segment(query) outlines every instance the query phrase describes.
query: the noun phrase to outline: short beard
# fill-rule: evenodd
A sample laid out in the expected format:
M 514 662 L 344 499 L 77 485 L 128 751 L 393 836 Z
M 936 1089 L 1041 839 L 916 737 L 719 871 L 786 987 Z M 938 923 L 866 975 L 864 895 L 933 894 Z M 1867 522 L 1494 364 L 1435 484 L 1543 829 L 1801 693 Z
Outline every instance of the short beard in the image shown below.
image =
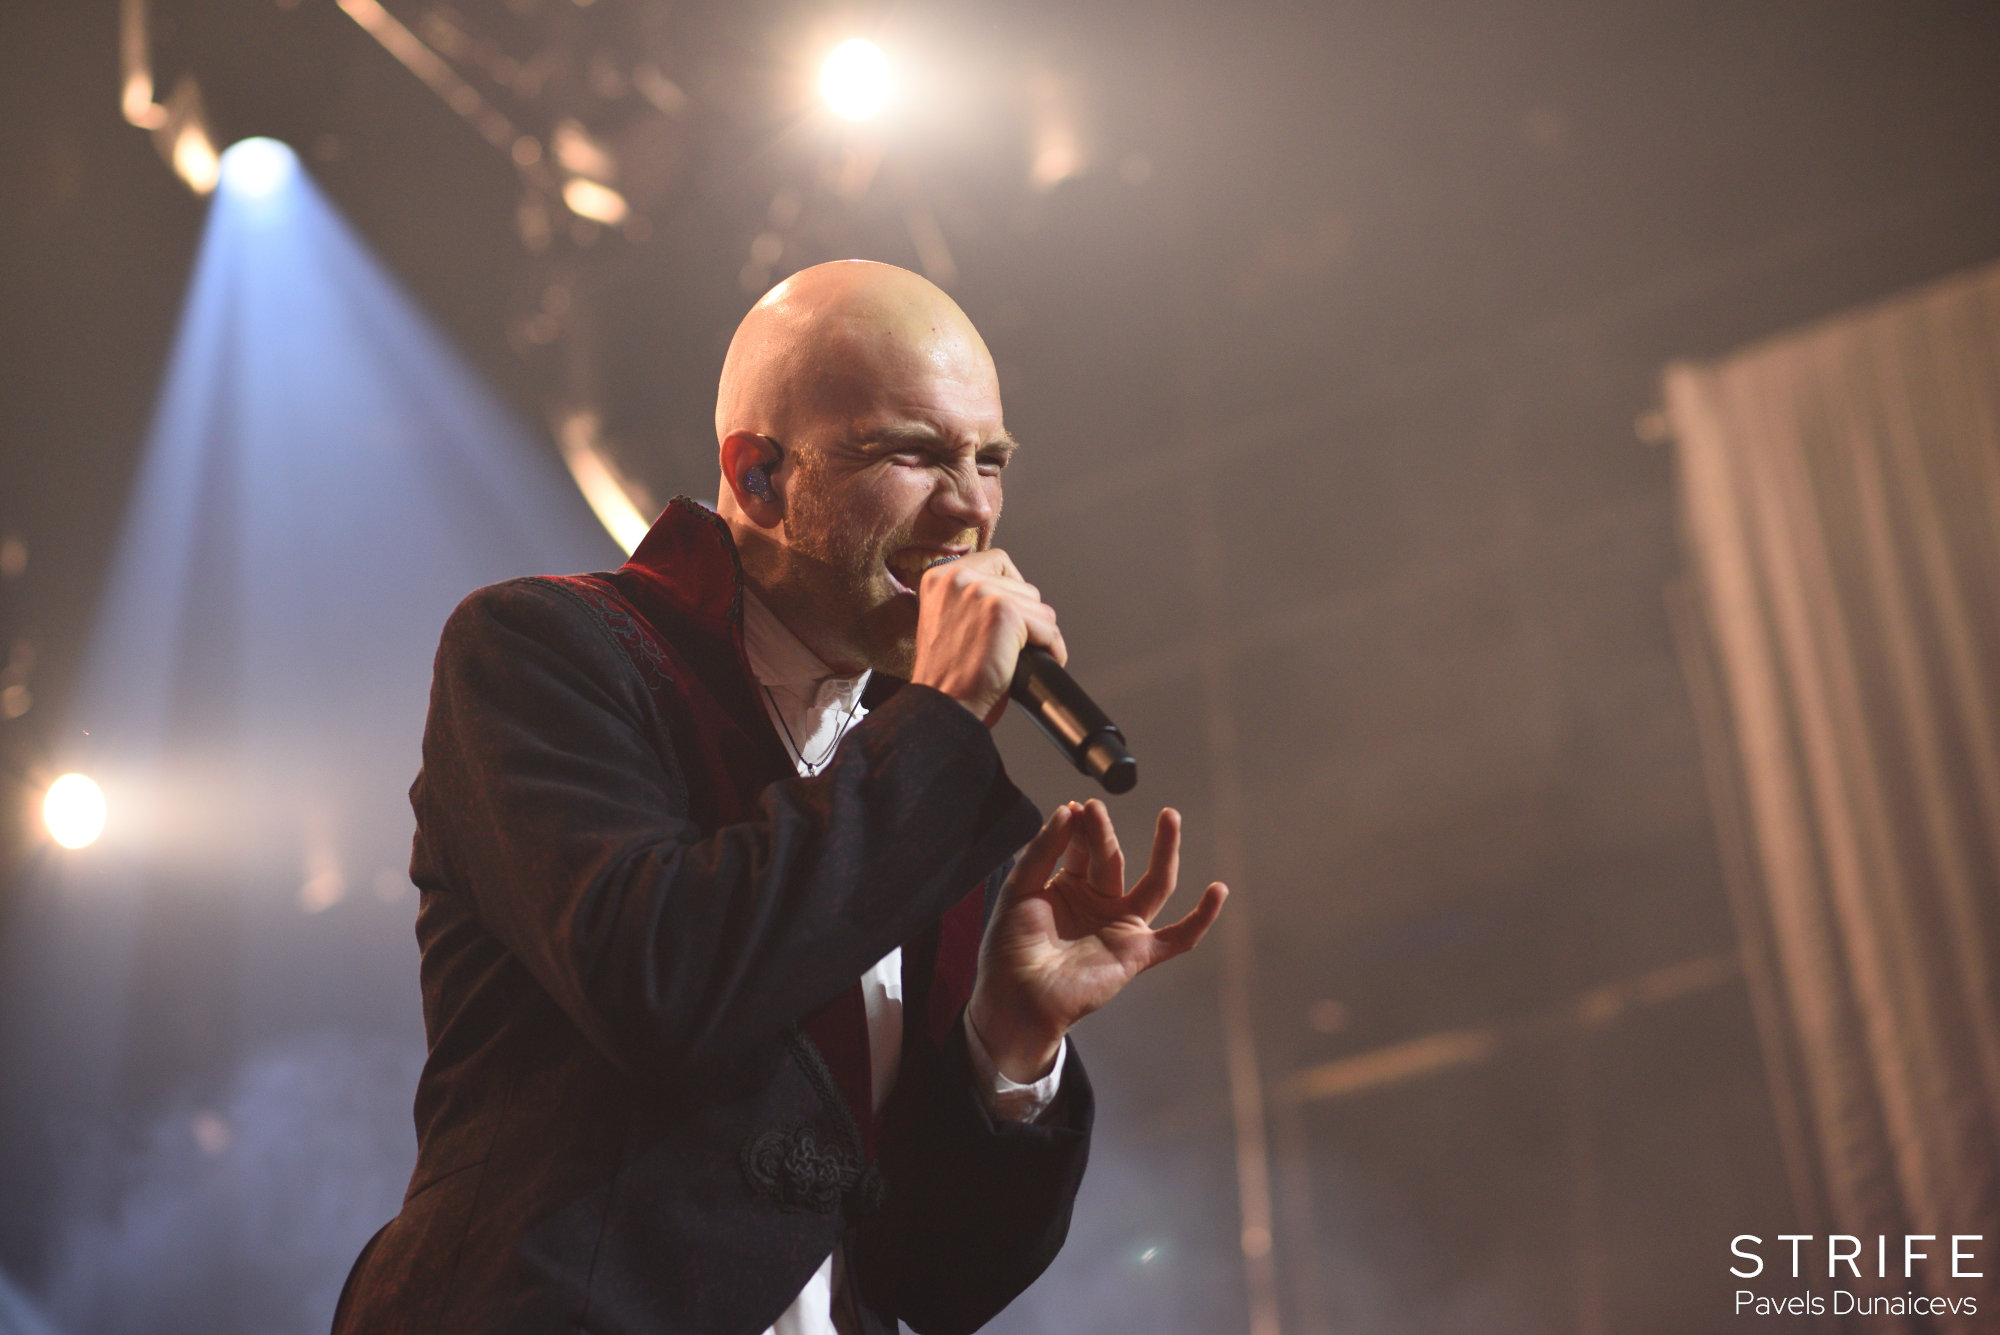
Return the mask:
M 887 555 L 914 540 L 903 532 L 869 533 L 856 530 L 851 516 L 832 503 L 832 490 L 824 483 L 821 460 L 809 450 L 798 450 L 794 456 L 795 473 L 787 495 L 786 529 L 790 558 L 785 576 L 786 596 L 811 603 L 823 614 L 832 613 L 824 624 L 829 632 L 841 636 L 837 652 L 898 676 L 908 677 L 914 665 L 915 621 L 913 610 L 902 599 L 881 600 Z

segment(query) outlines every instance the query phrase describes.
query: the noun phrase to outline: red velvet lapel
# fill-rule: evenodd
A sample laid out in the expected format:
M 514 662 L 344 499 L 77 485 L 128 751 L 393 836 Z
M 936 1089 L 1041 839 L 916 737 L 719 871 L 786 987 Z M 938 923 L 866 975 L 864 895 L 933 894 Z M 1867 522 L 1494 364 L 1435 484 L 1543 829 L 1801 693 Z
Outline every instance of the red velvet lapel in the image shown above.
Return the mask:
M 615 599 L 610 614 L 636 623 L 617 630 L 635 657 L 658 666 L 663 709 L 707 772 L 689 790 L 701 806 L 698 819 L 718 827 L 748 818 L 763 787 L 796 773 L 753 689 L 742 633 L 742 571 L 732 537 L 720 516 L 687 497 L 671 501 L 632 556 L 610 581 L 588 576 L 568 581 L 596 602 Z M 865 1006 L 858 980 L 805 1022 L 804 1030 L 822 1054 L 862 1133 L 866 1152 L 873 1158 L 878 1127 L 872 1112 L 871 1071 Z M 969 998 L 983 916 L 983 893 L 977 889 L 949 912 L 943 922 L 925 1011 L 932 1042 L 943 1043 L 950 1023 Z M 906 1009 L 906 1025 L 917 1018 Z
M 725 521 L 712 510 L 685 496 L 674 497 L 619 573 L 643 583 L 678 614 L 731 643 L 748 675 L 747 659 L 742 659 L 742 574 L 739 558 Z
M 986 916 L 986 887 L 982 884 L 951 908 L 939 923 L 937 952 L 924 1017 L 932 1045 L 941 1050 L 950 1038 L 950 1028 L 970 999 L 976 974 L 977 958 Z
M 864 997 L 858 979 L 831 1002 L 806 1019 L 804 1031 L 819 1050 L 842 1093 L 862 1135 L 864 1156 L 871 1162 L 875 1156 L 878 1127 L 872 1104 L 872 1067 Z

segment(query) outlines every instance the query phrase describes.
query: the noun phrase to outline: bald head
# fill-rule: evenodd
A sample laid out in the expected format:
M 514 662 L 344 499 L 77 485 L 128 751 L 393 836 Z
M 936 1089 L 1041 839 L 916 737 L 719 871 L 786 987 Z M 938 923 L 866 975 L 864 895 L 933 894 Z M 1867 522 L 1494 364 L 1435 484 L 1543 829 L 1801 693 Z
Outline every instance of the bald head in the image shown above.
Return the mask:
M 786 441 L 811 436 L 813 423 L 862 414 L 885 393 L 914 381 L 945 382 L 951 388 L 998 399 L 997 378 L 986 345 L 963 311 L 940 289 L 920 275 L 886 264 L 848 259 L 801 270 L 772 289 L 746 315 L 732 339 L 719 384 L 715 422 L 718 441 L 734 431 L 752 431 Z
M 844 670 L 873 664 L 907 674 L 916 624 L 916 588 L 926 563 L 990 546 L 1002 499 L 1001 473 L 1016 448 L 1004 426 L 994 364 L 979 334 L 951 298 L 922 277 L 890 265 L 848 260 L 805 269 L 774 288 L 744 318 L 731 343 L 721 377 L 715 418 L 722 478 L 716 509 L 731 528 L 747 582 L 763 602 L 829 666 Z

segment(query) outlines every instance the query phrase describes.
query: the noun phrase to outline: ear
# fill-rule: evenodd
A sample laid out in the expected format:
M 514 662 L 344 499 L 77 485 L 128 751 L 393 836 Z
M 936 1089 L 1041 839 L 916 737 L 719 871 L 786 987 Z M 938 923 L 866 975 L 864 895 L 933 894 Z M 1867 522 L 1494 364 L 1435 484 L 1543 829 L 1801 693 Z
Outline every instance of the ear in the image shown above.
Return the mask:
M 726 435 L 720 443 L 719 460 L 724 483 L 741 513 L 759 528 L 776 528 L 784 517 L 784 480 L 779 477 L 783 454 L 782 447 L 768 436 L 740 429 Z M 768 495 L 761 495 L 751 489 L 748 479 L 753 470 L 761 470 L 766 483 Z

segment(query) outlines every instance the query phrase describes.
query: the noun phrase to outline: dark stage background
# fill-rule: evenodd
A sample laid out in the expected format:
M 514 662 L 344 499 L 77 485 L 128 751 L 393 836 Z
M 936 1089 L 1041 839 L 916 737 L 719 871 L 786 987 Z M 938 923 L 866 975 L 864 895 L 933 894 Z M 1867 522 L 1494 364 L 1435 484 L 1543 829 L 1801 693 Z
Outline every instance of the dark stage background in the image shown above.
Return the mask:
M 215 896 L 198 866 L 113 894 L 35 832 L 39 785 L 79 746 L 97 611 L 144 555 L 117 557 L 209 210 L 121 117 L 116 4 L 0 10 L 0 533 L 24 543 L 25 566 L 0 583 L 0 637 L 31 646 L 31 706 L 0 724 L 16 805 L 1 847 L 0 1330 L 297 1332 L 323 1328 L 351 1255 L 400 1198 L 419 1030 L 411 909 L 393 875 L 425 681 L 423 655 L 457 592 L 574 550 L 578 564 L 615 560 L 561 471 L 558 428 L 595 412 L 595 446 L 645 497 L 714 496 L 712 387 L 730 331 L 757 292 L 803 264 L 863 255 L 933 272 L 988 335 L 1021 454 L 1001 538 L 1062 613 L 1078 674 L 1123 725 L 1144 765 L 1140 790 L 1112 805 L 1129 833 L 1167 802 L 1188 815 L 1191 883 L 1221 875 L 1237 889 L 1219 941 L 1139 984 L 1080 1035 L 1102 1095 L 1099 1145 L 1068 1250 L 996 1331 L 1685 1334 L 1728 1322 L 1730 1237 L 1799 1232 L 1666 596 L 1680 569 L 1659 371 L 2000 255 L 2000 12 L 1989 3 L 1028 4 L 999 7 L 392 0 L 387 6 L 541 143 L 567 117 L 615 153 L 636 223 L 601 227 L 535 208 L 522 169 L 328 0 L 158 0 L 151 41 L 161 89 L 192 71 L 218 141 L 277 136 L 427 321 L 511 416 L 404 423 L 415 447 L 519 433 L 503 470 L 531 495 L 498 538 L 477 507 L 417 542 L 359 492 L 327 510 L 383 531 L 286 529 L 326 494 L 300 491 L 265 540 L 322 579 L 394 551 L 410 585 L 379 680 L 333 682 L 322 737 L 383 733 L 380 747 L 297 753 L 304 768 L 366 764 L 350 893 Z M 910 73 L 877 127 L 837 130 L 810 111 L 812 64 L 848 31 L 875 33 Z M 1085 792 L 1024 723 L 1004 727 L 1010 768 L 1047 803 Z M 415 487 L 396 472 L 342 473 L 341 441 L 301 429 L 349 486 Z M 215 683 L 236 658 L 178 648 L 178 679 Z M 498 80 L 552 51 L 532 97 Z M 223 636 L 255 656 L 254 602 Z

